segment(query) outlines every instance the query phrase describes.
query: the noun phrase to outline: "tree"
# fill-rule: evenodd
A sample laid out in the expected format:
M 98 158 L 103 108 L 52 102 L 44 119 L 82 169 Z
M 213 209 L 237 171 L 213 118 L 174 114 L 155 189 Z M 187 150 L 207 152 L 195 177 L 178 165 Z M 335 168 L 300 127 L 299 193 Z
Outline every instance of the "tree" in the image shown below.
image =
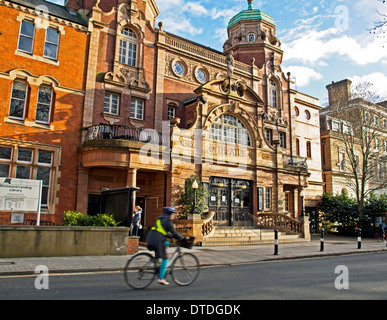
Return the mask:
M 376 191 L 387 187 L 387 171 L 386 173 L 387 157 L 386 146 L 381 143 L 387 139 L 385 132 L 384 121 L 386 113 L 385 108 L 375 103 L 381 98 L 372 90 L 372 83 L 365 82 L 357 85 L 351 98 L 345 97 L 336 99 L 337 103 L 334 107 L 335 116 L 344 122 L 342 133 L 339 138 L 343 145 L 345 150 L 346 156 L 344 165 L 350 174 L 347 179 L 347 185 L 355 194 L 360 223 L 364 216 L 364 207 L 367 196 Z
M 178 209 L 180 218 L 185 218 L 192 211 L 194 200 L 194 191 L 192 187 L 193 182 L 196 181 L 199 187 L 196 190 L 196 205 L 199 214 L 203 214 L 208 209 L 207 202 L 208 192 L 207 188 L 200 183 L 200 178 L 194 175 L 193 174 L 190 178 L 186 179 L 185 184 L 185 191 L 181 193 L 181 196 L 179 202 L 180 206 Z
M 381 19 L 375 22 L 375 25 L 372 29 L 371 27 L 370 33 L 376 34 L 379 37 L 385 37 L 385 33 L 387 28 L 387 15 L 383 13 L 382 13 L 377 10 L 378 13 Z M 387 1 L 385 0 L 376 0 L 383 3 L 384 4 L 386 4 Z

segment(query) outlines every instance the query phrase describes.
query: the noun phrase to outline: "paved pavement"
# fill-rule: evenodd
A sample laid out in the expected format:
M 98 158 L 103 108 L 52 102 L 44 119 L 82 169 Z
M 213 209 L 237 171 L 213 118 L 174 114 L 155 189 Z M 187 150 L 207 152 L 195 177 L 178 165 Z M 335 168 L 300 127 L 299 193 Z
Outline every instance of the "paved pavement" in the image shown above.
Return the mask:
M 379 243 L 374 239 L 362 239 L 361 245 L 361 249 L 358 249 L 357 237 L 352 238 L 335 236 L 326 236 L 324 240 L 324 251 L 320 252 L 320 236 L 314 235 L 311 242 L 306 242 L 283 244 L 279 243 L 278 251 L 278 255 L 274 255 L 274 244 L 246 246 L 194 247 L 190 250 L 184 249 L 197 255 L 202 266 L 214 266 L 244 264 L 287 259 L 311 258 L 315 257 L 341 255 L 365 253 L 387 252 L 387 248 L 385 243 Z M 15 275 L 30 275 L 35 274 L 35 268 L 40 265 L 46 266 L 50 273 L 68 273 L 85 272 L 118 271 L 122 270 L 130 255 L 125 255 L 121 256 L 88 256 L 54 257 L 12 258 L 0 258 L 0 276 Z M 140 247 L 140 251 L 147 250 L 145 247 Z M 174 247 L 167 250 L 173 251 Z

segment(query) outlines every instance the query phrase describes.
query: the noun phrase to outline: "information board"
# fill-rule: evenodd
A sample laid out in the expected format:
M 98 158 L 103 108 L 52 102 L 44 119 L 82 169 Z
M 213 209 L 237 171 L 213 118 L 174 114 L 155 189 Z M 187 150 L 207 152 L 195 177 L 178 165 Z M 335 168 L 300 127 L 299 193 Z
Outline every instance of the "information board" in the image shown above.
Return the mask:
M 0 211 L 11 211 L 34 212 L 40 213 L 40 204 L 42 185 L 42 181 L 40 180 L 19 179 L 15 178 L 0 178 Z

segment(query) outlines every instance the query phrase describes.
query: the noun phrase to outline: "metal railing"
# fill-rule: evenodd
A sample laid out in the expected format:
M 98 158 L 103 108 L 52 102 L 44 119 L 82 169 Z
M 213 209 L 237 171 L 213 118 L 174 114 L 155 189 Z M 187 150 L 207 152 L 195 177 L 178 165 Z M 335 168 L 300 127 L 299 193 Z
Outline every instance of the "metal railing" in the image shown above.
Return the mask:
M 306 170 L 308 169 L 307 160 L 307 158 L 299 156 L 293 155 L 284 155 L 284 165 L 285 165 L 289 166 Z
M 277 229 L 281 231 L 299 234 L 304 234 L 304 228 L 303 226 L 304 222 L 293 218 L 288 216 L 284 214 L 274 213 L 261 213 L 256 216 L 253 216 L 257 223 L 257 228 L 268 229 Z
M 85 137 L 84 142 L 95 140 L 104 140 L 117 139 L 129 141 L 133 141 L 147 143 L 152 143 L 162 145 L 166 145 L 169 141 L 170 137 L 169 134 L 164 135 L 157 131 L 153 129 L 140 128 L 131 126 L 123 125 L 111 125 L 101 124 L 99 125 L 95 125 L 87 128 L 87 132 Z

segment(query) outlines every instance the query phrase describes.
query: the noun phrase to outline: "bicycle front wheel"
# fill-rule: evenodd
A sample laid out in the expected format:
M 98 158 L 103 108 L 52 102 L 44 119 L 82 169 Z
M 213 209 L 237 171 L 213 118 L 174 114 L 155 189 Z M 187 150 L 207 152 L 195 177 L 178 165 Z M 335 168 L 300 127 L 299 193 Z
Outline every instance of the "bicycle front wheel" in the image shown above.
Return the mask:
M 144 289 L 150 285 L 153 281 L 156 276 L 156 266 L 154 257 L 151 254 L 144 252 L 135 255 L 129 259 L 124 269 L 124 277 L 127 284 L 131 287 L 135 289 Z
M 175 283 L 181 286 L 185 286 L 190 284 L 194 282 L 197 278 L 199 274 L 200 266 L 199 262 L 196 256 L 190 253 L 183 253 L 176 258 L 173 263 L 171 270 L 172 278 Z

